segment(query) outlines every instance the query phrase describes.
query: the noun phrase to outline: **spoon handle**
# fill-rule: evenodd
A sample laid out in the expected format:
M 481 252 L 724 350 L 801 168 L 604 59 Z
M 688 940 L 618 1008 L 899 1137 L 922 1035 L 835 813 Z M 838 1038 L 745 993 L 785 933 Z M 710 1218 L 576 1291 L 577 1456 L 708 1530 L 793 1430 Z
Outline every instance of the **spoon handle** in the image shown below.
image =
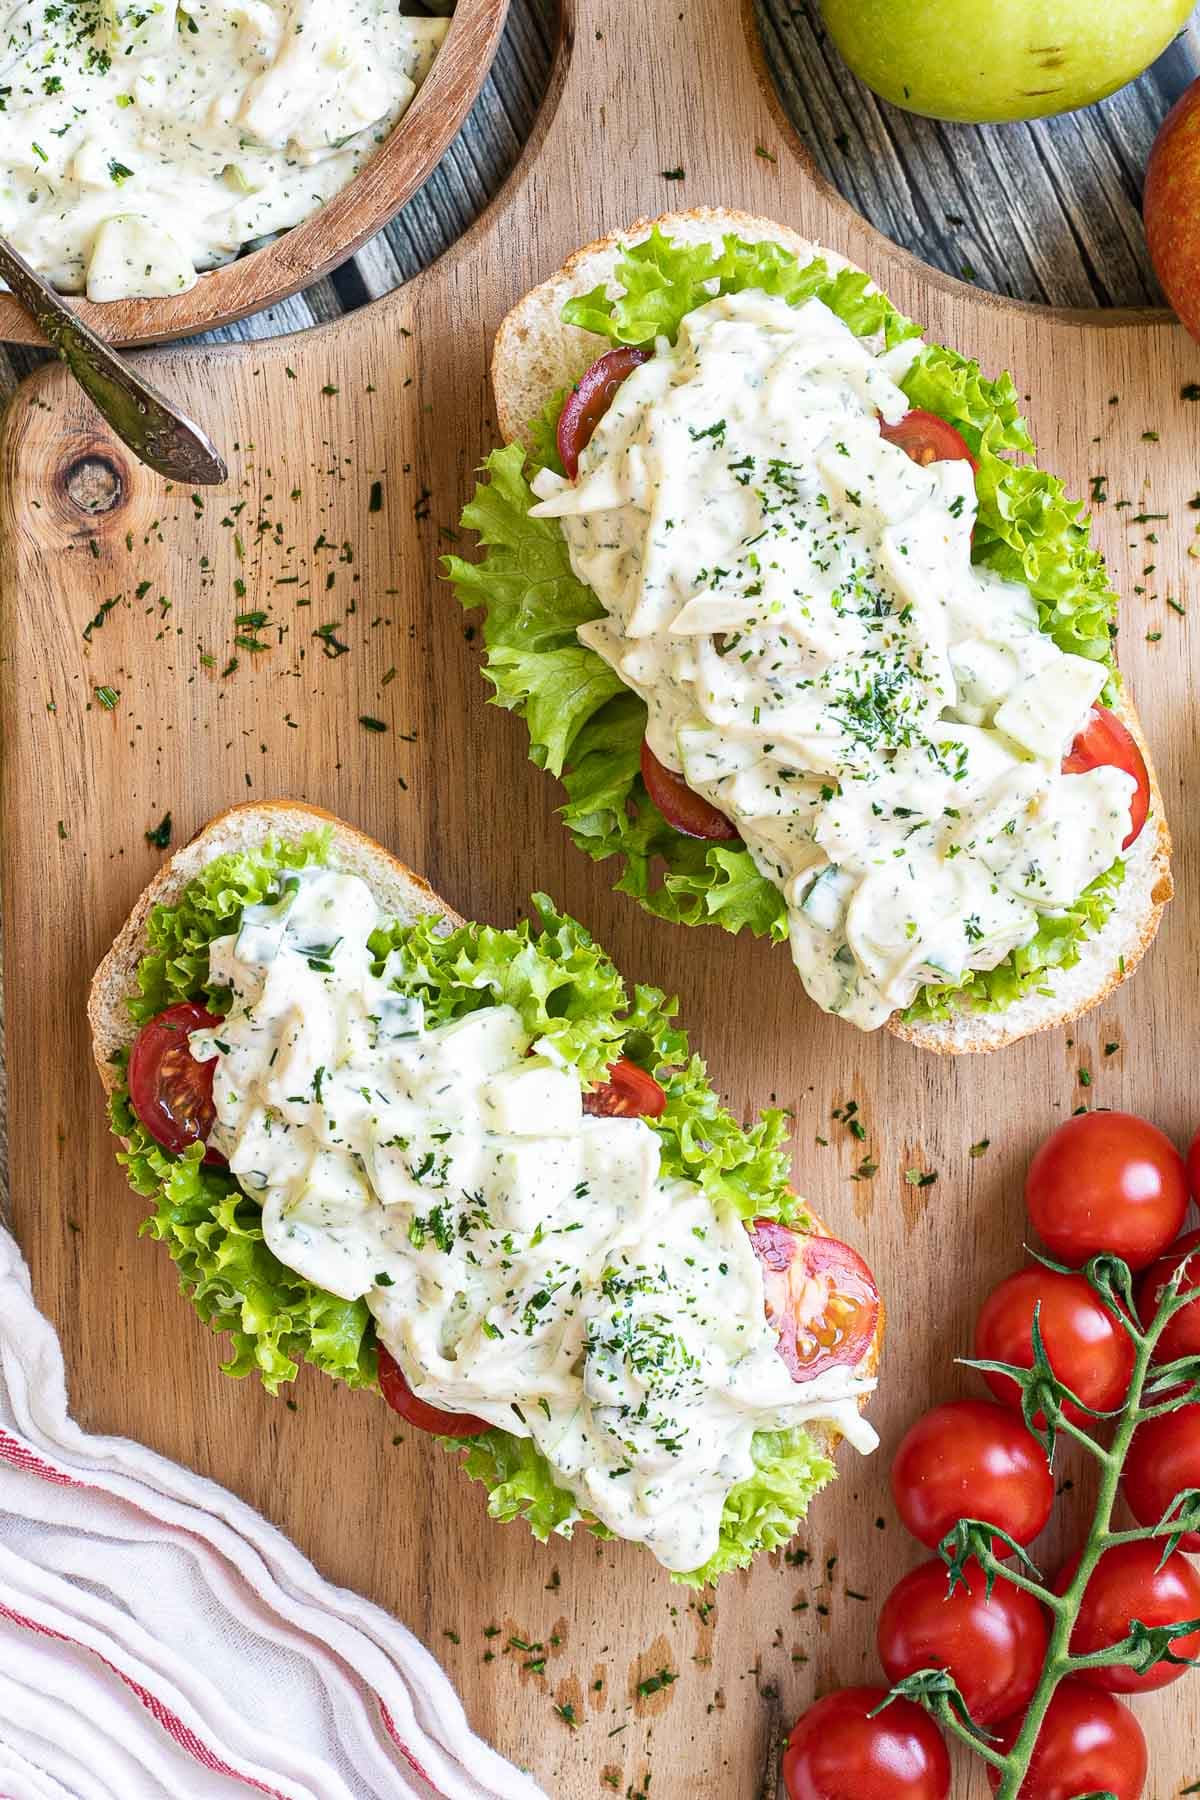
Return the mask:
M 208 436 L 85 324 L 66 303 L 4 239 L 0 238 L 0 273 L 114 431 L 142 462 L 169 479 L 188 485 L 218 485 L 228 480 L 228 467 Z

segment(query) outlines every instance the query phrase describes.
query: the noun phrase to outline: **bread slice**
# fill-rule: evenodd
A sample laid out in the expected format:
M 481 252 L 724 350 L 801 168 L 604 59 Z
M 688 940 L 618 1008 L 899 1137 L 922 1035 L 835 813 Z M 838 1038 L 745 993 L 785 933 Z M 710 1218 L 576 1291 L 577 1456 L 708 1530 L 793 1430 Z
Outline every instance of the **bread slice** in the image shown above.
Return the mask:
M 500 428 L 505 441 L 528 441 L 528 427 L 557 392 L 571 385 L 606 346 L 595 335 L 563 322 L 561 315 L 565 301 L 605 283 L 616 294 L 615 272 L 622 246 L 646 238 L 653 226 L 680 242 L 718 244 L 730 232 L 749 242 L 770 238 L 805 261 L 820 256 L 833 271 L 851 266 L 845 258 L 774 222 L 734 210 L 706 208 L 645 219 L 575 252 L 559 271 L 520 300 L 501 323 L 496 339 L 491 368 Z M 886 1028 L 912 1044 L 944 1055 L 989 1051 L 1069 1021 L 1101 1002 L 1135 967 L 1153 939 L 1173 888 L 1170 871 L 1171 842 L 1158 782 L 1143 731 L 1127 694 L 1123 692 L 1113 709 L 1132 732 L 1145 758 L 1151 786 L 1151 806 L 1147 825 L 1126 857 L 1126 874 L 1106 926 L 1083 944 L 1079 960 L 1071 969 L 1050 972 L 1037 990 L 1003 1012 L 991 1014 L 963 1013 L 943 1022 L 908 1024 L 896 1013 Z
M 323 828 L 331 833 L 331 863 L 366 880 L 382 909 L 407 924 L 424 915 L 437 914 L 453 927 L 464 921 L 434 893 L 429 884 L 373 839 L 329 813 L 307 805 L 282 800 L 238 805 L 215 817 L 165 863 L 141 895 L 92 979 L 88 1004 L 94 1059 L 107 1095 L 122 1082 L 113 1056 L 129 1047 L 138 1030 L 129 1017 L 128 1000 L 137 994 L 137 969 L 147 949 L 146 925 L 155 906 L 173 903 L 201 870 L 224 853 L 257 848 L 269 839 L 296 840 Z M 854 1373 L 863 1380 L 873 1377 L 879 1364 L 885 1327 L 885 1310 L 882 1302 L 872 1343 Z M 842 1435 L 826 1422 L 815 1422 L 806 1427 L 819 1453 L 831 1456 Z M 829 1235 L 810 1210 L 816 1234 Z

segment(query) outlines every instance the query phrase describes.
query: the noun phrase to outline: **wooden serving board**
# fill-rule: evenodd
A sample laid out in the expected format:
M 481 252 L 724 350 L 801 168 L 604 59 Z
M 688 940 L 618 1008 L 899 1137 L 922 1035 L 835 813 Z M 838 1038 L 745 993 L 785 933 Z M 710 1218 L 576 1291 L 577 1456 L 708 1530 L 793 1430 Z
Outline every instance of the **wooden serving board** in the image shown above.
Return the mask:
M 271 343 L 152 354 L 146 365 L 225 445 L 233 472 L 227 492 L 191 498 L 130 465 L 59 368 L 39 372 L 15 396 L 3 435 L 4 883 L 15 1222 L 42 1302 L 62 1332 L 76 1414 L 87 1427 L 131 1434 L 229 1485 L 280 1523 L 331 1577 L 368 1593 L 414 1626 L 460 1686 L 473 1724 L 565 1800 L 615 1793 L 664 1800 L 776 1800 L 781 1734 L 817 1691 L 875 1676 L 875 1612 L 893 1581 L 918 1559 L 887 1499 L 889 1449 L 919 1408 L 971 1386 L 955 1368 L 986 1287 L 1021 1262 L 1023 1169 L 1037 1140 L 1082 1102 L 1143 1110 L 1182 1141 L 1198 1123 L 1197 836 L 1187 778 L 1196 768 L 1200 548 L 1200 408 L 1180 395 L 1200 374 L 1200 351 L 1163 315 L 1069 316 L 998 302 L 926 270 L 863 226 L 807 167 L 760 77 L 748 19 L 725 0 L 576 0 L 538 135 L 500 201 L 443 261 L 389 299 L 330 327 Z M 718 202 L 778 217 L 860 261 L 935 337 L 1016 373 L 1046 461 L 1080 493 L 1102 476 L 1096 529 L 1126 597 L 1121 644 L 1175 816 L 1179 897 L 1142 972 L 1092 1017 L 984 1060 L 944 1061 L 828 1020 L 807 1003 L 781 949 L 653 924 L 568 844 L 518 722 L 486 706 L 476 643 L 437 571 L 478 460 L 495 437 L 487 372 L 492 333 L 509 304 L 578 245 L 644 213 Z M 797 1186 L 875 1265 L 892 1313 L 874 1461 L 843 1453 L 841 1482 L 816 1507 L 796 1550 L 722 1583 L 712 1609 L 689 1600 L 640 1550 L 579 1539 L 538 1549 L 521 1528 L 489 1525 L 480 1491 L 428 1442 L 397 1434 L 378 1402 L 304 1373 L 287 1405 L 219 1376 L 218 1349 L 179 1300 L 166 1254 L 136 1236 L 140 1212 L 112 1159 L 82 1011 L 89 974 L 161 854 L 144 836 L 171 811 L 176 843 L 230 802 L 281 794 L 324 804 L 383 838 L 466 914 L 507 924 L 536 885 L 591 924 L 628 975 L 674 989 L 718 1085 L 737 1109 L 775 1100 L 796 1110 Z M 1200 1677 L 1139 1708 L 1152 1742 L 1154 1800 L 1200 1778 Z M 1086 1481 L 1064 1496 L 1047 1563 L 1071 1540 Z M 262 611 L 261 652 L 234 645 L 237 615 Z M 830 1116 L 857 1099 L 865 1144 Z M 961 1764 L 956 1795 L 981 1800 L 981 1774 Z M 678 1678 L 643 1696 L 637 1685 L 665 1668 Z M 911 1168 L 938 1174 L 925 1188 L 904 1181 Z M 879 1172 L 853 1179 L 868 1151 Z

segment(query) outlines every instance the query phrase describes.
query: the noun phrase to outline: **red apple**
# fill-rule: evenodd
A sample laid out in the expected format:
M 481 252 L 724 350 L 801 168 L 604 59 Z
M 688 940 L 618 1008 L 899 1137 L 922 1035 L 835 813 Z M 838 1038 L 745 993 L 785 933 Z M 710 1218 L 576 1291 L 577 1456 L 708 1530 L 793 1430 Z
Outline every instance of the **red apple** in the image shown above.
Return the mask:
M 1150 153 L 1144 192 L 1144 217 L 1150 257 L 1168 300 L 1187 330 L 1200 342 L 1200 78 L 1185 92 L 1164 121 Z

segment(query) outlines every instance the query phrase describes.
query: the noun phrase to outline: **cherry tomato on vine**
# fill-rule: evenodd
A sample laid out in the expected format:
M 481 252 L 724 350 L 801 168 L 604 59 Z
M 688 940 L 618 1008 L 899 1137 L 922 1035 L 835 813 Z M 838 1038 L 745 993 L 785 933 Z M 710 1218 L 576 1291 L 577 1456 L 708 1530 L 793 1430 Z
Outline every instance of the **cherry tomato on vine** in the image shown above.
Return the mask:
M 962 1517 L 980 1519 L 1004 1531 L 1022 1547 L 1032 1541 L 1047 1523 L 1054 1497 L 1054 1482 L 1043 1447 L 1014 1412 L 993 1402 L 967 1399 L 941 1405 L 917 1420 L 902 1440 L 891 1468 L 892 1493 L 903 1523 L 917 1539 L 934 1549 Z M 1010 1554 L 1001 1540 L 994 1541 L 996 1555 Z
M 682 834 L 693 838 L 728 841 L 738 838 L 736 826 L 718 809 L 690 788 L 682 776 L 669 769 L 657 758 L 644 739 L 640 754 L 641 773 L 649 796 L 668 824 Z
M 976 1724 L 987 1727 L 1026 1707 L 1035 1692 L 1045 1658 L 1048 1635 L 1044 1610 L 1033 1597 L 999 1577 L 988 1600 L 984 1571 L 973 1561 L 965 1566 L 966 1583 L 948 1592 L 948 1569 L 938 1557 L 909 1572 L 895 1587 L 884 1604 L 877 1628 L 878 1657 L 892 1685 L 923 1668 L 946 1668 L 955 1681 Z
M 1191 1141 L 1187 1155 L 1187 1165 L 1189 1184 L 1193 1197 L 1200 1201 L 1200 1131 L 1198 1131 Z
M 590 440 L 599 421 L 608 409 L 618 388 L 635 367 L 649 359 L 652 352 L 621 345 L 602 356 L 580 377 L 563 406 L 557 429 L 557 447 L 567 477 L 572 480 L 577 478 L 579 454 Z
M 903 449 L 912 460 L 923 467 L 937 461 L 964 460 L 970 463 L 973 471 L 978 472 L 978 465 L 965 440 L 956 428 L 935 413 L 921 409 L 910 410 L 895 426 L 880 421 L 880 436 Z
M 660 1117 L 667 1104 L 666 1092 L 653 1076 L 629 1059 L 622 1056 L 610 1066 L 606 1080 L 583 1095 L 583 1110 L 587 1115 L 613 1117 Z
M 1147 1270 L 1137 1289 L 1137 1301 L 1140 1320 L 1144 1327 L 1149 1326 L 1158 1311 L 1163 1292 L 1183 1259 L 1191 1250 L 1196 1253 L 1184 1272 L 1180 1285 L 1180 1293 L 1200 1289 L 1200 1229 L 1182 1236 Z M 1200 1355 L 1200 1298 L 1175 1314 L 1168 1322 L 1154 1349 L 1155 1362 L 1166 1363 L 1188 1356 Z
M 475 1436 L 492 1429 L 488 1422 L 469 1414 L 444 1411 L 416 1398 L 398 1364 L 383 1344 L 377 1344 L 378 1380 L 381 1394 L 391 1408 L 411 1424 L 427 1432 L 455 1437 Z
M 1132 1713 L 1118 1700 L 1069 1678 L 1057 1688 L 1040 1731 L 1028 1774 L 1019 1791 L 1019 1800 L 1076 1800 L 1079 1795 L 1108 1792 L 1118 1800 L 1142 1800 L 1149 1758 L 1144 1734 Z M 1019 1715 L 999 1728 L 997 1749 L 1006 1754 L 1015 1744 L 1024 1720 Z M 1000 1773 L 989 1766 L 988 1776 L 993 1792 L 1000 1787 Z
M 216 1118 L 213 1091 L 215 1061 L 200 1062 L 190 1054 L 189 1033 L 219 1025 L 220 1019 L 195 1002 L 179 1002 L 167 1008 L 141 1027 L 130 1052 L 128 1071 L 130 1103 L 140 1123 L 159 1144 L 177 1156 L 194 1143 L 205 1140 Z M 225 1166 L 226 1159 L 218 1150 L 205 1148 L 204 1164 Z
M 1138 1524 L 1149 1527 L 1160 1523 L 1179 1494 L 1189 1489 L 1200 1489 L 1200 1405 L 1192 1404 L 1139 1425 L 1123 1470 L 1124 1495 Z M 1183 1535 L 1179 1547 L 1185 1553 L 1200 1554 L 1200 1530 Z
M 887 1699 L 884 1688 L 860 1687 L 841 1690 L 817 1702 L 795 1723 L 784 1754 L 783 1771 L 788 1800 L 947 1800 L 950 1792 L 950 1763 L 943 1739 L 928 1714 L 911 1702 L 899 1699 L 874 1718 L 868 1716 Z
M 1037 1309 L 1043 1345 L 1054 1375 L 1080 1399 L 1082 1407 L 1064 1402 L 1064 1411 L 1075 1423 L 1087 1423 L 1085 1406 L 1102 1413 L 1118 1409 L 1126 1395 L 1135 1357 L 1132 1338 L 1108 1311 L 1082 1274 L 1063 1275 L 1039 1265 L 1019 1272 L 1003 1280 L 986 1299 L 976 1325 L 974 1357 L 1026 1368 L 1033 1367 L 1032 1323 Z M 998 1401 L 1020 1410 L 1022 1399 L 1021 1388 L 1012 1378 L 990 1372 L 984 1377 Z
M 1098 705 L 1093 707 L 1083 731 L 1078 734 L 1062 764 L 1062 771 L 1067 774 L 1081 774 L 1101 766 L 1114 766 L 1129 774 L 1136 783 L 1131 802 L 1131 828 L 1122 845 L 1122 849 L 1128 849 L 1140 834 L 1147 817 L 1150 801 L 1150 784 L 1145 760 L 1134 737 L 1120 719 L 1106 708 Z
M 1118 1643 L 1127 1636 L 1133 1619 L 1151 1627 L 1200 1620 L 1200 1575 L 1184 1556 L 1176 1552 L 1159 1568 L 1165 1544 L 1150 1540 L 1114 1546 L 1104 1552 L 1085 1590 L 1070 1644 L 1072 1654 L 1088 1655 Z M 1143 1675 L 1123 1666 L 1086 1670 L 1076 1677 L 1086 1684 L 1112 1693 L 1131 1694 L 1150 1692 L 1170 1685 L 1187 1671 L 1181 1665 L 1162 1662 Z M 1200 1631 L 1172 1640 L 1172 1652 L 1193 1659 L 1200 1653 Z M 1053 1583 L 1056 1593 L 1065 1593 L 1076 1573 L 1079 1557 L 1071 1558 Z
M 1083 1113 L 1066 1121 L 1040 1146 L 1026 1176 L 1025 1199 L 1032 1223 L 1053 1257 L 1077 1266 L 1106 1251 L 1123 1258 L 1133 1269 L 1141 1269 L 1157 1257 L 1179 1232 L 1189 1200 L 1184 1161 L 1168 1138 L 1148 1121 L 1124 1112 Z
M 832 1367 L 856 1367 L 871 1344 L 879 1318 L 880 1298 L 872 1273 L 858 1253 L 841 1241 L 822 1235 L 806 1235 L 765 1217 L 748 1226 L 752 1246 L 762 1266 L 767 1320 L 779 1333 L 779 1353 L 795 1380 L 806 1381 Z

